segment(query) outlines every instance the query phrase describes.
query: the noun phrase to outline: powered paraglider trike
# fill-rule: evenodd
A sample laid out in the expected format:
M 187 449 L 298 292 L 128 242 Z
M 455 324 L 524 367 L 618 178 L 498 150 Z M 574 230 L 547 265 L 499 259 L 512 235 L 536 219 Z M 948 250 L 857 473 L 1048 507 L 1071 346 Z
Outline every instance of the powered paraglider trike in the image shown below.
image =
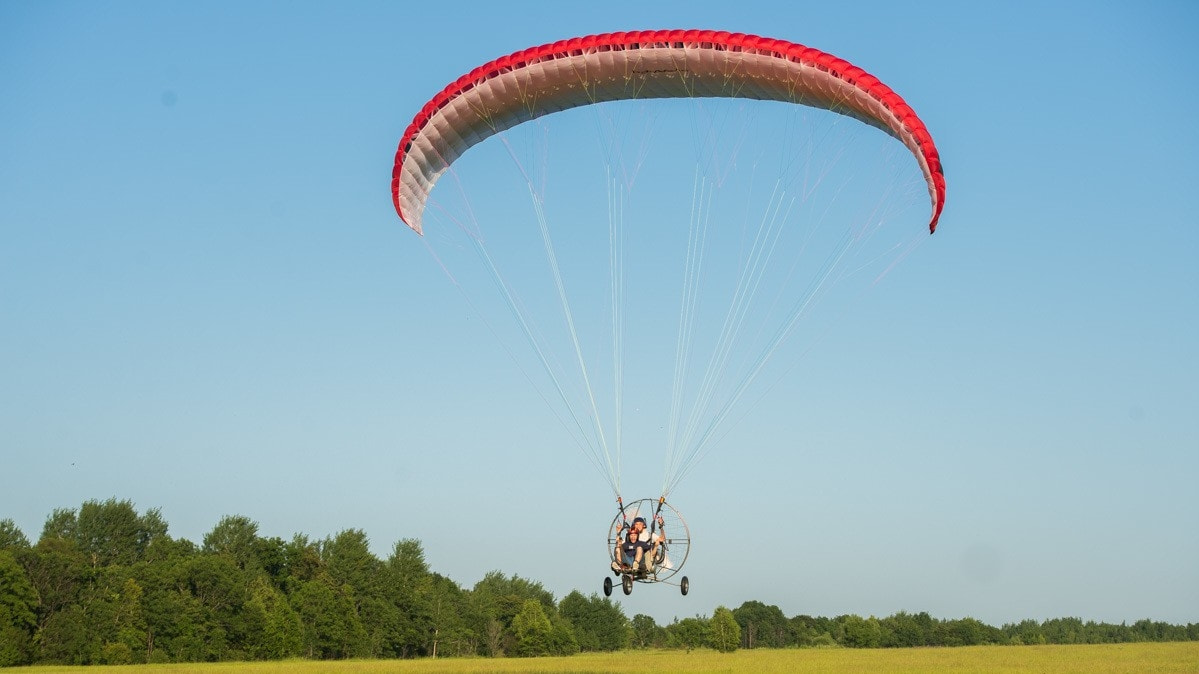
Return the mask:
M 620 579 L 624 594 L 631 594 L 634 583 L 665 583 L 678 586 L 683 596 L 689 593 L 689 578 L 679 575 L 690 552 L 690 532 L 680 512 L 660 498 L 638 500 L 622 506 L 608 527 L 607 541 L 613 574 Z M 640 559 L 629 560 L 621 552 L 621 545 L 630 537 L 641 545 L 643 552 Z M 605 577 L 603 586 L 605 595 L 610 597 L 613 587 L 613 577 Z
M 591 35 L 530 47 L 485 63 L 448 84 L 419 110 L 399 141 L 391 181 L 393 207 L 502 345 L 583 455 L 608 481 L 620 509 L 608 526 L 606 541 L 612 572 L 603 582 L 610 597 L 616 577 L 628 595 L 636 582 L 675 584 L 686 596 L 690 581 L 680 573 L 691 549 L 688 525 L 667 499 L 684 476 L 776 385 L 839 315 L 838 298 L 852 299 L 874 285 L 925 238 L 904 211 L 927 196 L 930 212 L 917 217 L 930 233 L 937 228 L 947 193 L 940 155 L 926 126 L 904 99 L 875 76 L 827 52 L 783 40 L 712 30 L 650 30 Z M 644 447 L 662 448 L 666 467 L 659 498 L 621 502 L 622 453 L 634 453 L 641 468 Z M 632 565 L 620 546 L 626 542 L 637 554 Z M 453 185 L 433 191 L 441 179 Z

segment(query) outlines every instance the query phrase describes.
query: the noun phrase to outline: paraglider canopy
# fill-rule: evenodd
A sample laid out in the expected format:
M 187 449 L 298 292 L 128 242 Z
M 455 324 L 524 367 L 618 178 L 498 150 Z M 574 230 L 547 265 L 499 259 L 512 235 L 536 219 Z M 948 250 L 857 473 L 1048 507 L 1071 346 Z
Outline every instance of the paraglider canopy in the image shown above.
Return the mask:
M 422 216 L 428 196 L 437 180 L 465 150 L 492 135 L 545 114 L 594 103 L 630 99 L 689 97 L 732 97 L 781 101 L 823 108 L 854 117 L 879 128 L 901 141 L 916 158 L 926 181 L 931 202 L 930 232 L 935 231 L 945 200 L 945 182 L 938 152 L 923 122 L 898 94 L 866 71 L 823 51 L 791 42 L 738 33 L 704 30 L 658 30 L 611 33 L 574 38 L 522 50 L 479 66 L 450 84 L 425 104 L 404 133 L 396 155 L 392 183 L 393 202 L 401 219 L 418 233 L 422 232 Z

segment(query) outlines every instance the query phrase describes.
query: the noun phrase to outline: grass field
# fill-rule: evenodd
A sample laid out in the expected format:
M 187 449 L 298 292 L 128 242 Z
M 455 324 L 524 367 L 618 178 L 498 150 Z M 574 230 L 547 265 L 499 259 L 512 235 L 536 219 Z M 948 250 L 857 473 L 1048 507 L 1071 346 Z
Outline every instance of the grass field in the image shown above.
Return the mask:
M 700 649 L 690 653 L 679 651 L 628 651 L 617 654 L 588 654 L 565 658 L 509 659 L 451 659 L 404 661 L 387 660 L 309 661 L 122 666 L 118 667 L 38 667 L 13 671 L 32 672 L 77 672 L 89 674 L 145 674 L 163 672 L 186 674 L 312 674 L 330 672 L 341 674 L 410 673 L 492 673 L 525 672 L 642 674 L 744 672 L 787 673 L 845 672 L 854 673 L 994 672 L 1083 673 L 1199 673 L 1199 642 L 1061 646 L 994 646 L 924 649 L 819 649 L 738 651 L 730 655 Z

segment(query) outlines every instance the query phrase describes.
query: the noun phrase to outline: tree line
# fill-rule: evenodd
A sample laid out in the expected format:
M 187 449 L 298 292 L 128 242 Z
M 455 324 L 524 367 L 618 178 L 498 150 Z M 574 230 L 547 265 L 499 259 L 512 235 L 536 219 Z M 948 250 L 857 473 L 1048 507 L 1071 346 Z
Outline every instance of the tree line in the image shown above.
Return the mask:
M 351 528 L 320 540 L 297 534 L 289 540 L 259 536 L 257 524 L 245 516 L 224 516 L 199 544 L 169 536 L 167 523 L 156 508 L 140 514 L 129 500 L 86 501 L 79 509 L 56 509 L 48 518 L 35 545 L 8 519 L 0 520 L 0 666 L 39 664 L 115 664 L 280 659 L 401 658 L 458 656 L 523 657 L 646 648 L 683 648 L 882 647 L 1199 640 L 1199 624 L 1179 626 L 1145 620 L 1126 626 L 1068 618 L 991 627 L 974 619 L 938 620 L 925 613 L 898 613 L 887 618 L 786 616 L 778 607 L 755 601 L 662 625 L 643 613 L 630 618 L 610 599 L 574 591 L 558 600 L 537 581 L 492 571 L 468 589 L 429 568 L 420 542 L 409 538 L 396 542 L 385 560 L 372 554 L 365 532 Z

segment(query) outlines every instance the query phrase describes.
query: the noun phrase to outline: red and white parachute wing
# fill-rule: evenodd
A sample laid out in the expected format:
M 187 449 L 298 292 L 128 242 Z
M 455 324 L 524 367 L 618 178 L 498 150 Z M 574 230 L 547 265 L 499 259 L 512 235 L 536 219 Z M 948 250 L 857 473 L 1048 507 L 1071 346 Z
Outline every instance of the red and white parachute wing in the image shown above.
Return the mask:
M 599 102 L 654 98 L 732 97 L 788 102 L 831 110 L 876 126 L 902 142 L 916 158 L 927 184 L 931 202 L 930 232 L 935 230 L 945 202 L 945 181 L 938 152 L 926 127 L 904 100 L 877 78 L 843 60 L 822 51 L 786 41 L 736 33 L 699 30 L 664 30 L 612 33 L 575 38 L 526 49 L 481 65 L 446 87 L 422 108 L 402 137 L 396 155 L 392 183 L 393 202 L 401 219 L 419 234 L 427 198 L 439 177 L 470 147 L 495 134 L 545 114 Z

